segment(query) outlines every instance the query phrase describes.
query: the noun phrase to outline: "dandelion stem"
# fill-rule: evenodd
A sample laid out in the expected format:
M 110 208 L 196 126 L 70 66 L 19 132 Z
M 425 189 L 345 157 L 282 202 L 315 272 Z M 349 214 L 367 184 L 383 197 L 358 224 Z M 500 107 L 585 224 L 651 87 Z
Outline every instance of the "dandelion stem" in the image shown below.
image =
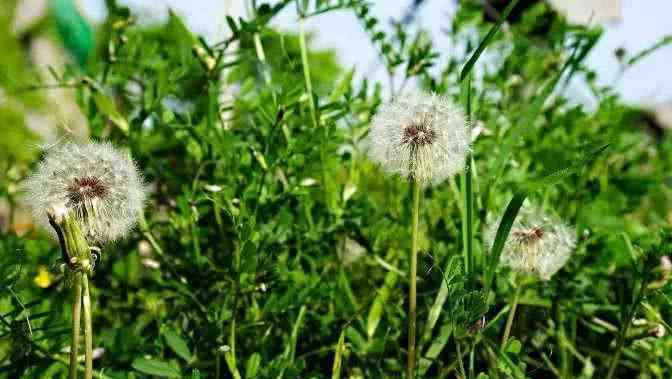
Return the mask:
M 82 284 L 81 273 L 75 271 L 74 275 L 73 292 L 74 294 L 72 308 L 72 327 L 69 370 L 69 379 L 77 379 L 78 358 L 80 325 L 82 297 Z
M 516 283 L 517 284 L 516 288 L 511 304 L 504 332 L 502 339 L 501 348 L 504 349 L 509 338 L 515 315 L 517 307 L 522 291 L 522 284 Z
M 412 184 L 413 190 L 412 221 L 412 234 L 409 278 L 410 280 L 409 290 L 408 337 L 407 379 L 414 379 L 416 359 L 416 332 L 417 278 L 417 268 L 418 236 L 419 213 L 420 203 L 420 189 L 421 185 L 415 179 Z
M 472 163 L 472 156 L 469 151 L 466 156 L 464 173 L 461 177 L 462 181 L 461 186 L 463 196 L 464 206 L 462 218 L 463 251 L 465 272 L 470 284 L 475 277 L 475 262 L 473 252 L 473 194 Z M 469 138 L 471 138 L 471 125 L 470 121 L 471 113 L 471 76 L 469 75 L 463 86 L 463 92 L 467 121 L 467 125 Z
M 93 349 L 92 338 L 93 334 L 92 329 L 91 306 L 88 276 L 86 273 L 81 273 L 82 280 L 83 294 L 82 302 L 83 306 L 84 329 L 85 347 L 85 379 L 91 379 L 93 376 L 92 353 Z

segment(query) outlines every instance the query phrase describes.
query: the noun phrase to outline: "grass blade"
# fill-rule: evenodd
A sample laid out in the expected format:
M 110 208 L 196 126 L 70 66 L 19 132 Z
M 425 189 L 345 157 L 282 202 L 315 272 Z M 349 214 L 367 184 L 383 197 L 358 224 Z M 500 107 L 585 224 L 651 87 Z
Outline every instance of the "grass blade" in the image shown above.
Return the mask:
M 334 361 L 332 369 L 332 379 L 340 379 L 341 375 L 342 355 L 345 348 L 345 333 L 343 330 L 340 334 L 338 342 L 336 346 Z
M 459 82 L 462 82 L 470 72 L 482 53 L 495 35 L 499 30 L 504 21 L 505 21 L 513 9 L 517 4 L 519 0 L 513 0 L 504 10 L 496 24 L 489 30 L 487 34 L 464 66 L 460 74 Z
M 515 194 L 509 203 L 499 224 L 490 254 L 488 257 L 488 263 L 486 267 L 486 273 L 485 282 L 486 290 L 489 289 L 503 248 L 516 217 L 527 196 L 527 192 L 520 192 Z
M 465 167 L 464 174 L 461 176 L 462 180 L 462 190 L 464 205 L 464 210 L 462 213 L 462 232 L 463 240 L 464 270 L 469 283 L 472 283 L 475 276 L 475 261 L 473 255 L 473 208 L 472 163 L 472 158 L 471 153 L 468 153 L 465 160 Z M 471 74 L 463 84 L 462 91 L 465 104 L 465 110 L 469 131 L 469 135 L 471 135 Z
M 397 272 L 391 271 L 386 274 L 383 286 L 380 289 L 370 309 L 367 319 L 367 337 L 372 338 L 382 317 L 382 313 L 393 288 L 396 284 L 398 276 Z

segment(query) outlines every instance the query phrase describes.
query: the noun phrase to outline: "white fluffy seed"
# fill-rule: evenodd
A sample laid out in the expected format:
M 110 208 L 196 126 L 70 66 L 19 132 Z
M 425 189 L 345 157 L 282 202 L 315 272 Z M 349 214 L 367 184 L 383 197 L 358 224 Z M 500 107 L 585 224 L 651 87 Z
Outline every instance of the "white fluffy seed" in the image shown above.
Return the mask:
M 382 105 L 373 119 L 369 136 L 370 142 L 370 158 L 381 165 L 384 170 L 390 173 L 399 175 L 424 184 L 439 183 L 454 175 L 464 167 L 466 156 L 470 148 L 470 139 L 467 122 L 463 111 L 447 97 L 431 94 L 416 92 L 401 95 L 393 101 Z
M 548 280 L 567 263 L 576 245 L 576 238 L 574 230 L 560 220 L 532 206 L 527 205 L 522 208 L 511 229 L 500 258 L 500 262 L 514 271 L 536 275 L 543 280 Z M 488 229 L 486 236 L 487 245 L 492 248 L 499 223 L 493 223 Z
M 32 176 L 24 182 L 23 187 L 28 196 L 29 204 L 33 210 L 35 220 L 49 230 L 47 211 L 64 205 L 68 213 L 76 217 L 85 236 L 92 243 L 97 244 L 116 240 L 124 236 L 136 223 L 142 209 L 145 198 L 145 188 L 141 177 L 133 161 L 125 154 L 117 150 L 110 143 L 90 143 L 80 145 L 68 142 L 53 147 L 46 151 L 46 156 Z

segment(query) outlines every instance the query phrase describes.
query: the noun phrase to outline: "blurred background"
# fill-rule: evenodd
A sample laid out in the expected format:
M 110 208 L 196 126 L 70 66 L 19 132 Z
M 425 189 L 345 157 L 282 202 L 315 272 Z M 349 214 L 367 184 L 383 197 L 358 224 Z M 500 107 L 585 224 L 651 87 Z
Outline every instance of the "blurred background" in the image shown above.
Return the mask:
M 53 143 L 63 132 L 83 138 L 87 135 L 86 119 L 77 106 L 73 91 L 63 87 L 49 88 L 49 83 L 59 82 L 59 77 L 85 63 L 95 49 L 95 29 L 107 17 L 105 0 L 4 0 L 0 12 L 0 49 L 4 52 L 0 62 L 0 124 L 4 130 L 0 142 L 0 162 L 7 162 L 7 158 L 29 161 L 37 150 L 25 148 L 40 143 Z M 653 46 L 672 42 L 672 2 L 668 0 L 549 0 L 556 9 L 574 23 L 603 27 L 604 32 L 587 60 L 587 66 L 596 72 L 598 85 L 611 85 L 624 101 L 638 106 L 650 113 L 652 122 L 663 128 L 672 127 L 672 78 L 668 65 L 672 58 L 672 48 L 661 48 L 643 56 L 636 65 L 623 65 L 623 56 L 634 56 Z M 316 48 L 333 50 L 339 63 L 346 68 L 354 68 L 355 79 L 365 77 L 382 84 L 383 91 L 390 89 L 384 66 L 361 25 L 351 12 L 337 12 L 308 19 L 307 27 L 313 37 L 312 43 Z M 225 19 L 227 15 L 235 18 L 249 16 L 249 3 L 242 0 L 200 0 L 196 1 L 168 0 L 126 0 L 118 3 L 130 7 L 141 24 L 148 25 L 165 22 L 170 9 L 181 16 L 190 28 L 211 43 L 224 40 L 231 33 Z M 427 0 L 388 0 L 371 2 L 373 15 L 389 23 L 381 25 L 382 30 L 391 30 L 393 22 L 401 22 L 409 29 L 426 31 L 439 51 L 447 52 L 438 59 L 445 61 L 452 51 L 464 50 L 465 46 L 451 46 L 445 29 L 456 11 L 457 1 Z M 590 110 L 596 102 L 581 76 L 577 75 L 564 90 L 571 101 L 583 104 Z M 289 6 L 273 21 L 272 26 L 280 30 L 296 31 L 297 17 L 294 7 Z M 507 0 L 484 1 L 484 12 L 502 10 Z M 0 204 L 0 222 L 7 218 L 7 204 Z M 541 0 L 528 0 L 520 3 L 524 8 Z M 21 215 L 17 215 L 17 226 L 22 226 Z M 233 96 L 234 90 L 221 96 Z
M 37 149 L 26 148 L 41 143 L 53 143 L 61 133 L 87 138 L 87 121 L 76 103 L 73 91 L 62 86 L 49 87 L 49 83 L 59 83 L 59 75 L 64 75 L 84 64 L 96 48 L 95 29 L 107 18 L 105 0 L 4 0 L 0 11 L 0 48 L 4 53 L 0 61 L 0 124 L 4 130 L 0 143 L 0 161 L 32 159 Z M 672 128 L 672 78 L 668 65 L 672 58 L 672 48 L 658 48 L 648 54 L 647 49 L 672 43 L 671 0 L 649 0 L 645 2 L 634 0 L 548 0 L 553 7 L 574 23 L 604 28 L 603 34 L 585 63 L 596 73 L 597 84 L 612 87 L 625 102 L 638 106 L 650 114 L 650 121 L 660 128 Z M 382 85 L 383 91 L 389 91 L 390 82 L 379 54 L 373 47 L 359 21 L 349 12 L 335 11 L 326 16 L 311 17 L 306 23 L 315 48 L 334 51 L 341 66 L 354 69 L 355 78 L 367 78 Z M 171 10 L 182 17 L 187 26 L 211 44 L 224 40 L 231 34 L 225 17 L 249 17 L 250 3 L 242 0 L 201 0 L 188 2 L 180 0 L 125 0 L 117 3 L 131 7 L 140 24 L 149 25 L 165 22 Z M 373 15 L 389 24 L 380 26 L 384 30 L 391 30 L 394 22 L 401 22 L 410 30 L 422 30 L 432 39 L 438 51 L 445 52 L 438 61 L 446 61 L 453 51 L 464 52 L 465 46 L 451 46 L 446 30 L 458 6 L 458 1 L 426 0 L 387 0 L 371 2 Z M 597 104 L 585 80 L 578 74 L 563 90 L 570 101 L 582 104 L 589 110 Z M 294 7 L 289 6 L 270 24 L 279 30 L 294 31 L 297 27 L 297 16 Z M 493 11 L 493 17 L 507 4 L 506 0 L 484 1 L 484 12 Z M 625 65 L 623 57 L 642 55 L 636 65 Z M 0 222 L 7 218 L 7 204 L 0 204 Z M 525 0 L 519 6 L 526 7 L 543 0 Z M 235 89 L 224 91 L 222 96 L 233 96 Z M 23 224 L 21 215 L 16 215 L 18 228 Z
M 51 72 L 57 72 L 70 62 L 83 61 L 94 47 L 94 28 L 106 18 L 105 0 L 5 0 L 0 12 L 0 27 L 4 28 L 0 37 L 0 48 L 7 53 L 0 63 L 0 105 L 3 109 L 14 108 L 2 120 L 5 128 L 13 128 L 12 134 L 27 133 L 11 125 L 24 124 L 29 131 L 48 141 L 55 138 L 55 125 L 61 125 L 76 133 L 84 133 L 85 121 L 65 89 L 8 95 L 7 88 L 36 84 L 32 79 L 35 74 L 43 81 L 47 81 Z M 665 0 L 649 0 L 644 3 L 636 0 L 547 0 L 573 23 L 604 27 L 604 33 L 587 59 L 587 65 L 596 72 L 598 85 L 611 85 L 624 101 L 649 109 L 665 127 L 672 125 L 672 77 L 669 73 L 669 63 L 672 59 L 672 49 L 658 49 L 627 70 L 618 57 L 619 53 L 637 54 L 658 42 L 669 43 L 672 36 L 672 22 L 668 19 L 672 11 L 672 2 Z M 355 69 L 355 77 L 366 77 L 382 83 L 384 89 L 389 87 L 383 65 L 358 20 L 349 12 L 343 11 L 309 19 L 306 26 L 314 37 L 314 46 L 321 49 L 333 49 L 339 62 L 343 67 Z M 141 23 L 147 25 L 165 22 L 171 9 L 181 16 L 190 28 L 211 43 L 224 40 L 230 33 L 225 16 L 244 17 L 249 15 L 249 3 L 243 0 L 201 0 L 188 2 L 180 0 L 126 0 L 117 2 L 130 7 Z M 388 0 L 371 2 L 373 15 L 382 20 L 388 20 L 390 25 L 381 25 L 390 30 L 393 21 L 401 21 L 410 29 L 426 31 L 439 50 L 448 52 L 465 47 L 451 46 L 445 30 L 456 10 L 457 1 L 427 0 Z M 565 89 L 569 98 L 588 107 L 594 106 L 594 101 L 582 80 L 578 77 Z M 271 24 L 280 30 L 296 30 L 297 17 L 293 7 L 288 7 Z M 484 2 L 495 11 L 507 4 L 506 0 Z M 521 3 L 527 6 L 542 0 L 529 0 Z

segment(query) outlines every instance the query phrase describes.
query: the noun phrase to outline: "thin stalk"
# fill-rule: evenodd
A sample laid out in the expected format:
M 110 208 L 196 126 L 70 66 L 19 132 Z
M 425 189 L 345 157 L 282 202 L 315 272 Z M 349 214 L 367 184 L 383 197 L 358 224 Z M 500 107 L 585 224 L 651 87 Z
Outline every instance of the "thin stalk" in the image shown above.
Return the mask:
M 300 13 L 299 22 L 299 39 L 306 92 L 308 96 L 309 105 L 312 123 L 315 128 L 319 127 L 319 121 L 317 116 L 317 112 L 310 73 L 310 67 L 308 59 L 308 53 L 305 34 L 305 16 Z M 321 171 L 325 197 L 325 203 L 330 210 L 331 206 L 331 203 L 329 195 L 330 191 L 328 189 L 329 178 L 326 167 L 325 145 L 327 138 L 328 128 L 325 127 L 322 132 L 322 140 L 320 150 Z
M 631 305 L 622 325 L 621 326 L 616 346 L 616 350 L 610 363 L 606 379 L 612 379 L 614 375 L 620 359 L 625 342 L 628 330 L 637 309 L 643 298 L 646 287 L 646 280 L 643 280 L 638 294 L 634 301 Z
M 307 46 L 306 43 L 305 32 L 304 17 L 300 15 L 299 22 L 299 40 L 301 53 L 302 65 L 304 76 L 306 91 L 309 98 L 309 104 L 311 115 L 311 119 L 315 128 L 319 126 L 316 114 L 316 109 L 314 101 L 313 94 L 312 83 L 310 75 L 310 68 L 308 60 Z
M 456 341 L 457 356 L 458 358 L 459 368 L 463 379 L 467 379 L 467 376 L 462 357 L 462 353 L 459 341 Z
M 266 58 L 261 39 L 258 32 L 253 34 L 253 40 L 254 42 L 256 55 L 262 66 L 262 74 L 265 82 L 267 86 L 271 87 L 272 81 L 270 70 L 267 64 Z M 275 93 L 273 90 L 273 94 Z
M 83 308 L 84 329 L 85 345 L 85 379 L 91 379 L 93 376 L 93 370 L 92 357 L 93 347 L 92 340 L 93 334 L 92 327 L 91 306 L 88 275 L 85 273 L 81 273 L 82 278 L 83 296 L 82 300 Z
M 410 264 L 409 276 L 410 282 L 409 288 L 408 337 L 407 379 L 414 379 L 416 360 L 416 317 L 417 295 L 417 264 L 418 242 L 419 209 L 420 207 L 420 183 L 414 180 L 412 185 L 413 189 L 412 220 L 412 232 Z
M 462 190 L 464 205 L 464 211 L 462 214 L 462 225 L 463 245 L 464 265 L 466 275 L 470 283 L 475 279 L 475 262 L 473 254 L 473 194 L 472 163 L 472 157 L 470 152 L 466 155 L 465 166 L 465 170 L 462 176 Z M 471 111 L 471 76 L 469 75 L 464 83 L 463 92 L 467 121 L 467 126 L 469 130 L 469 135 L 471 135 L 471 124 L 469 120 Z
M 78 359 L 79 342 L 81 313 L 82 295 L 82 284 L 81 273 L 75 272 L 74 275 L 73 292 L 74 294 L 72 308 L 72 327 L 71 342 L 69 368 L 69 379 L 77 379 Z
M 469 363 L 469 379 L 473 379 L 475 376 L 475 343 L 473 340 L 470 342 Z
M 513 298 L 511 304 L 510 309 L 502 339 L 501 348 L 504 349 L 509 338 L 514 319 L 515 318 L 515 314 L 522 290 L 522 284 L 518 284 Z

